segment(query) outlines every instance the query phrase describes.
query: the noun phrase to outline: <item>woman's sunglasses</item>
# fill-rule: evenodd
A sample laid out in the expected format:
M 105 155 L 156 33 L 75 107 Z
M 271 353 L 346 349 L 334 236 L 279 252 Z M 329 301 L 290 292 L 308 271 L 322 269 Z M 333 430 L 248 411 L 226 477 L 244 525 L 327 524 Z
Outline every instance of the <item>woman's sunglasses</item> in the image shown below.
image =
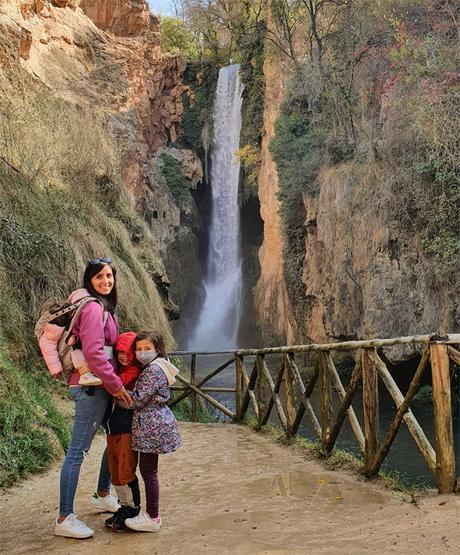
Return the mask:
M 88 264 L 93 265 L 106 264 L 110 264 L 112 263 L 112 259 L 108 257 L 104 257 L 100 258 L 93 258 L 88 260 Z

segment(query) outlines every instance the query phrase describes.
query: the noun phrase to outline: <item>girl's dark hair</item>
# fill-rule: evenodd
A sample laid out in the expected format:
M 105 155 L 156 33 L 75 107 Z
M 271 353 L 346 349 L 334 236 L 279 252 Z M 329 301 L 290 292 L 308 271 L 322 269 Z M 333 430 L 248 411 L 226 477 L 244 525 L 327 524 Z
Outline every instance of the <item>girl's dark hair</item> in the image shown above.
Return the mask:
M 166 354 L 165 344 L 163 336 L 158 332 L 154 330 L 142 330 L 137 333 L 135 343 L 142 340 L 147 340 L 151 342 L 155 347 L 160 357 L 165 358 Z
M 88 291 L 90 295 L 101 300 L 106 310 L 107 310 L 113 315 L 116 309 L 118 300 L 117 290 L 116 269 L 110 264 L 101 262 L 100 264 L 92 264 L 88 263 L 85 269 L 83 280 L 83 287 Z M 96 292 L 91 283 L 91 279 L 101 271 L 107 265 L 111 267 L 114 279 L 114 284 L 111 292 L 107 295 L 102 295 Z

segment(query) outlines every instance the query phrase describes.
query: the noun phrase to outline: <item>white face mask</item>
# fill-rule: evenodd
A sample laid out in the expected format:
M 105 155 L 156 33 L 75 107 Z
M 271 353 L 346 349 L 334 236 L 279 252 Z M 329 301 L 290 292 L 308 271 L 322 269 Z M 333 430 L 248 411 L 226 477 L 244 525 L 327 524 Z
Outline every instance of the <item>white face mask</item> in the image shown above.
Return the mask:
M 144 366 L 148 365 L 150 363 L 157 358 L 158 354 L 155 349 L 151 351 L 136 351 L 135 354 L 137 360 Z

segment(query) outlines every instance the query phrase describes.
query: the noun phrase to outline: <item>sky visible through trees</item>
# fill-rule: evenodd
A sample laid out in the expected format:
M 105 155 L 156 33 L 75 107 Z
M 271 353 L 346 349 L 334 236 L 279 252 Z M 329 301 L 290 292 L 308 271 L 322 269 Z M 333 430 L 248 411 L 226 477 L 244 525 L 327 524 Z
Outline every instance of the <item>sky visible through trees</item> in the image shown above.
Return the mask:
M 173 2 L 170 0 L 148 0 L 148 3 L 152 12 L 155 14 L 169 15 L 173 15 Z

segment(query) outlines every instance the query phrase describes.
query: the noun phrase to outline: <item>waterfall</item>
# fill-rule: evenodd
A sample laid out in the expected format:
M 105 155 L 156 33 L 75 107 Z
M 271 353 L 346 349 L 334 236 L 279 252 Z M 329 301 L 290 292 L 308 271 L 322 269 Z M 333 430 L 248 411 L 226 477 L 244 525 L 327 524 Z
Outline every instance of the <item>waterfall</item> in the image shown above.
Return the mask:
M 204 284 L 205 300 L 194 331 L 189 341 L 189 348 L 195 350 L 217 350 L 235 348 L 240 318 L 241 286 L 240 219 L 238 201 L 238 190 L 240 163 L 235 154 L 239 147 L 241 124 L 242 86 L 240 81 L 238 64 L 220 68 L 214 107 L 214 136 L 211 148 L 211 162 L 210 181 L 212 189 L 212 209 L 210 231 L 210 241 L 206 276 Z

